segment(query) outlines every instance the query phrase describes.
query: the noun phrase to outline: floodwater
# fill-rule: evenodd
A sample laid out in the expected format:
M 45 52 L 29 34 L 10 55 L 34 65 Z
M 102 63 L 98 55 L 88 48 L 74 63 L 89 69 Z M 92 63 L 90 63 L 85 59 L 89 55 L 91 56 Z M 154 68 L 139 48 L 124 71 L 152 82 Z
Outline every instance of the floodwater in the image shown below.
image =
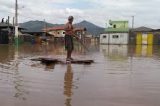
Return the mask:
M 160 46 L 149 46 L 145 45 L 143 46 L 139 45 L 135 46 L 117 45 L 100 45 L 90 45 L 90 52 L 85 52 L 81 46 L 76 46 L 73 55 L 74 58 L 92 59 L 96 62 L 90 65 L 68 64 L 55 64 L 45 65 L 35 61 L 31 61 L 30 59 L 39 57 L 40 56 L 45 56 L 56 57 L 65 59 L 66 53 L 63 46 L 59 45 L 35 45 L 25 44 L 18 47 L 11 45 L 0 45 L 0 105 L 3 106 L 160 106 Z

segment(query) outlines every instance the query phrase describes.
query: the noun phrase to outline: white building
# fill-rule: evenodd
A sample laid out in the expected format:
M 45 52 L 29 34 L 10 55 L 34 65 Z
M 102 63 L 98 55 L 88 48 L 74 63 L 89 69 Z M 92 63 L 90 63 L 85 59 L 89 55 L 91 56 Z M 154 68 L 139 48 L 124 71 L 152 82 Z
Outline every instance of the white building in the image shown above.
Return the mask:
M 103 44 L 125 44 L 123 45 L 128 44 L 129 34 L 130 33 L 103 33 L 105 34 L 100 34 L 100 43 Z
M 100 43 L 103 44 L 124 44 L 122 45 L 128 44 L 129 40 L 129 32 L 128 21 L 111 21 L 110 19 L 109 24 L 110 26 L 108 28 L 107 27 L 105 31 L 106 33 L 100 35 Z

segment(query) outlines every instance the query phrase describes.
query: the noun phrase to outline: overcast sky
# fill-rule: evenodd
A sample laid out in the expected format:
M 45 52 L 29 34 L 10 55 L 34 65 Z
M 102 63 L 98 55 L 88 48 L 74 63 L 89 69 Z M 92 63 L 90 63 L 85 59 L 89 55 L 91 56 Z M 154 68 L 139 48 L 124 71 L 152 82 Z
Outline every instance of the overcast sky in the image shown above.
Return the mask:
M 75 18 L 75 23 L 85 20 L 89 21 L 95 24 L 100 26 L 105 27 L 107 22 L 109 19 L 116 20 L 128 20 L 130 23 L 130 27 L 132 23 L 132 17 L 130 16 L 135 16 L 135 27 L 144 26 L 155 28 L 160 28 L 160 13 L 159 15 L 160 10 L 159 6 L 160 4 L 160 0 L 18 0 L 19 4 L 19 21 L 20 23 L 25 22 L 31 20 L 44 20 L 44 18 L 47 22 L 56 23 L 65 23 L 67 18 L 69 15 L 73 15 Z M 15 0 L 0 0 L 0 18 L 1 18 L 9 16 L 13 17 L 14 15 L 14 8 Z

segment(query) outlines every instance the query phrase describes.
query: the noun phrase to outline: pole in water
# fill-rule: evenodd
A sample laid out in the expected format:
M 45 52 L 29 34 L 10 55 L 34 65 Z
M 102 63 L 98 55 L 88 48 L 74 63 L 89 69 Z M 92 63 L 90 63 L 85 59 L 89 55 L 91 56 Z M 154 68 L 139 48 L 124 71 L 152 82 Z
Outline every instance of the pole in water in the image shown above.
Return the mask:
M 19 44 L 18 33 L 18 26 L 15 26 L 15 44 L 18 45 Z
M 19 44 L 18 37 L 18 0 L 15 0 L 15 44 L 18 45 Z

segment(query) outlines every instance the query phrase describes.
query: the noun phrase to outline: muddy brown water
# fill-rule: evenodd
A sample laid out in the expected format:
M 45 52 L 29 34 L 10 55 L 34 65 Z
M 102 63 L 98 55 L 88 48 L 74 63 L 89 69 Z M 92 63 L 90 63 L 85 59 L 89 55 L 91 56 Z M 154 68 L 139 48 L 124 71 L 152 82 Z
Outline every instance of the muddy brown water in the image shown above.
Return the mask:
M 3 106 L 160 106 L 160 46 L 151 46 L 143 45 L 145 46 L 137 45 L 139 46 L 113 45 L 108 46 L 106 45 L 90 45 L 90 52 L 84 52 L 84 49 L 80 46 L 76 46 L 73 54 L 73 58 L 94 59 L 95 63 L 90 65 L 68 64 L 61 64 L 53 65 L 55 64 L 44 65 L 38 62 L 32 61 L 29 59 L 34 58 L 41 56 L 49 56 L 61 58 L 65 59 L 66 53 L 63 46 L 59 45 L 35 45 L 25 44 L 18 47 L 11 45 L 0 45 L 0 105 Z

